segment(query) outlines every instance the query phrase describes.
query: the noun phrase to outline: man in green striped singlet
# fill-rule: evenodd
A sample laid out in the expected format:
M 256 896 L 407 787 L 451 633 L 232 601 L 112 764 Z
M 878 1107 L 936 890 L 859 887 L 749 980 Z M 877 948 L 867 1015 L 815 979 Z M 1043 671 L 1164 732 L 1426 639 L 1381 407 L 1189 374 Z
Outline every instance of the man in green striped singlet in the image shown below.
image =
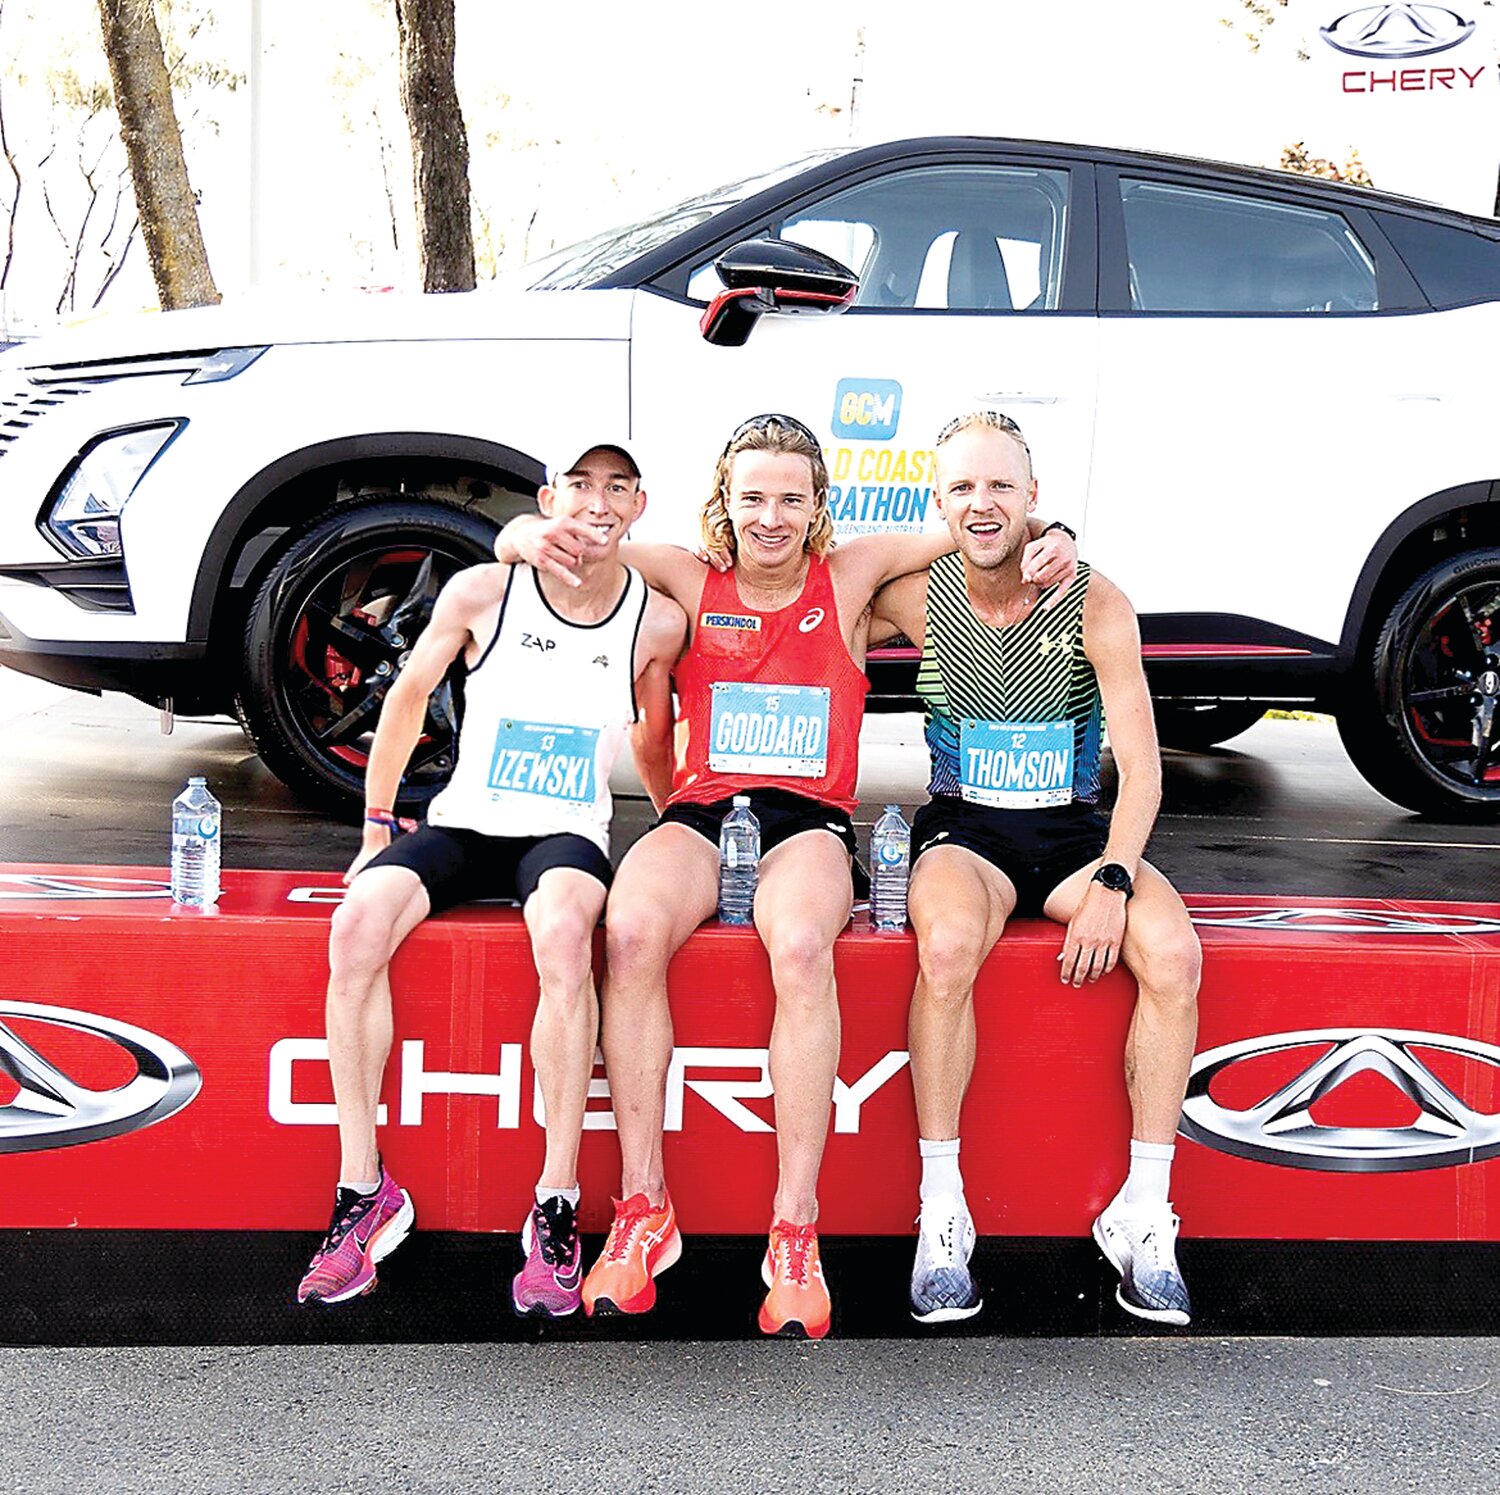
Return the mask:
M 1118 588 L 1083 562 L 1061 597 L 1022 580 L 1020 561 L 1037 487 L 1023 433 L 1008 417 L 981 410 L 952 420 L 937 437 L 936 494 L 958 550 L 921 572 L 889 584 L 875 599 L 870 643 L 904 632 L 922 651 L 917 688 L 925 700 L 931 800 L 915 816 L 909 908 L 919 950 L 919 973 L 910 1013 L 910 1050 L 922 1155 L 920 1234 L 911 1285 L 912 1313 L 922 1323 L 968 1319 L 983 1305 L 968 1268 L 975 1237 L 958 1162 L 960 1113 L 975 1061 L 975 977 L 1012 915 L 1046 917 L 1067 927 L 1058 963 L 1061 980 L 1077 989 L 1125 963 L 1140 989 L 1124 1050 L 1132 1123 L 1128 1178 L 1093 1226 L 1094 1239 L 1121 1277 L 1117 1300 L 1138 1317 L 1177 1325 L 1189 1322 L 1189 1299 L 1174 1257 L 1178 1221 L 1169 1200 L 1171 1158 L 1194 1045 L 1201 952 L 1185 908 L 1169 881 L 1142 858 L 1160 802 L 1160 762 L 1134 610 Z M 1112 817 L 1098 810 L 1101 732 L 1106 715 L 1119 786 Z

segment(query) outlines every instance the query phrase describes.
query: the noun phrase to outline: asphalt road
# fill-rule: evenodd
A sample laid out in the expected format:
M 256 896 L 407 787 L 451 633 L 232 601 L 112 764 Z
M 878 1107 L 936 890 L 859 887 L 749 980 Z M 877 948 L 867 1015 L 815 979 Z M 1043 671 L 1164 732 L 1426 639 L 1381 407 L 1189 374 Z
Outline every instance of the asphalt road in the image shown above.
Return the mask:
M 1019 1339 L 972 1337 L 935 1341 L 565 1343 L 0 1350 L 0 1439 L 6 1487 L 31 1491 L 465 1489 L 695 1490 L 1360 1491 L 1492 1492 L 1500 1487 L 1500 1339 Z M 1265 722 L 1212 754 L 1166 756 L 1165 801 L 1151 855 L 1190 891 L 1492 899 L 1500 896 L 1500 829 L 1441 825 L 1405 815 L 1356 779 L 1328 723 Z M 168 804 L 190 772 L 206 772 L 226 807 L 226 859 L 247 867 L 335 869 L 351 854 L 354 833 L 300 807 L 225 723 L 184 724 L 162 739 L 154 712 L 130 702 L 61 693 L 0 671 L 0 860 L 165 865 Z M 865 737 L 864 827 L 887 798 L 912 806 L 922 796 L 923 756 L 915 717 L 871 718 Z M 645 804 L 624 800 L 616 854 L 648 823 Z
M 1500 1342 L 1492 1340 L 1108 1341 L 990 1339 L 915 1345 L 908 1342 L 482 1346 L 176 1350 L 0 1351 L 0 1437 L 7 1488 L 31 1492 L 601 1490 L 615 1491 L 887 1491 L 1184 1492 L 1189 1495 L 1412 1491 L 1492 1495 L 1498 1481 Z

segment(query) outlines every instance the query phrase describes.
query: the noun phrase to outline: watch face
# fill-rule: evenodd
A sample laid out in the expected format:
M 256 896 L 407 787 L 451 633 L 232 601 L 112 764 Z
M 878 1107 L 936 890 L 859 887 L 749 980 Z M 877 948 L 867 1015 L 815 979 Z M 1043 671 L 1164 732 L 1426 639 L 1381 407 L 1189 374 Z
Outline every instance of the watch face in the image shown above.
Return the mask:
M 1132 885 L 1129 875 L 1123 867 L 1118 864 L 1106 864 L 1100 868 L 1094 878 L 1111 890 L 1124 892 L 1130 890 Z

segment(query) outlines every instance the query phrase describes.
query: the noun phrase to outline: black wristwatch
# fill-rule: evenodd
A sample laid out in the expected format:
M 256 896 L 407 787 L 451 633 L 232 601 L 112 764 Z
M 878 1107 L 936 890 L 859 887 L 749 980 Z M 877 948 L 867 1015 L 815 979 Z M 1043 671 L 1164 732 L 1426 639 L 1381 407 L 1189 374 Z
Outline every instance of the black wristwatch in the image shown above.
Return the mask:
M 1038 538 L 1042 538 L 1053 530 L 1061 530 L 1077 545 L 1077 535 L 1075 531 L 1060 520 L 1054 520 L 1045 527 Z
M 1131 876 L 1123 865 L 1112 862 L 1102 865 L 1093 875 L 1092 880 L 1100 883 L 1109 890 L 1124 893 L 1127 903 L 1133 895 L 1133 882 Z

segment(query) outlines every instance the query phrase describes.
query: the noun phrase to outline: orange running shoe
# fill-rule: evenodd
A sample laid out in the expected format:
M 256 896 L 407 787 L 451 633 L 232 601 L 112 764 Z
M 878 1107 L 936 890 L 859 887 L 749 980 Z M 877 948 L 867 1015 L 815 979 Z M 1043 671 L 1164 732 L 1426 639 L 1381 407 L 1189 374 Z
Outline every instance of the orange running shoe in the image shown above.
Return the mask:
M 653 1309 L 656 1299 L 655 1277 L 679 1260 L 683 1246 L 669 1195 L 660 1209 L 652 1206 L 643 1192 L 624 1201 L 614 1200 L 615 1216 L 604 1248 L 583 1282 L 582 1299 L 586 1314 L 639 1314 Z
M 831 1301 L 822 1268 L 815 1224 L 793 1225 L 778 1219 L 771 1228 L 767 1253 L 762 1266 L 762 1277 L 770 1291 L 759 1312 L 759 1327 L 767 1335 L 820 1339 L 828 1333 L 831 1322 Z

